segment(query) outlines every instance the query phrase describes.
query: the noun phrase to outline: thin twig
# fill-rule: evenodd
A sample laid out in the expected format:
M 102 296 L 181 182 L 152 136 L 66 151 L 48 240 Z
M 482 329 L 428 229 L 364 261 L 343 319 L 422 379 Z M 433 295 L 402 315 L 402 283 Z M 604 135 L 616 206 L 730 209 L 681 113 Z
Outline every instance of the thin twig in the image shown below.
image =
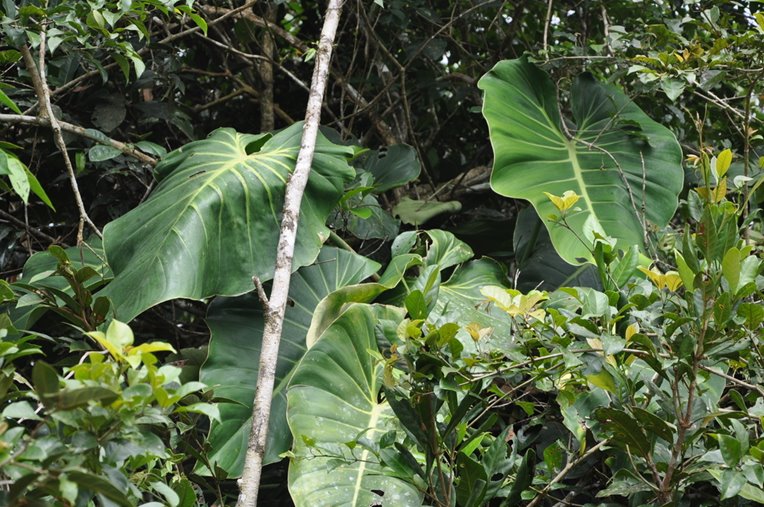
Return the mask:
M 258 276 L 253 276 L 252 279 L 253 283 L 256 287 L 257 294 L 262 305 L 264 310 L 267 310 L 269 305 L 269 300 L 261 281 Z
M 309 45 L 280 26 L 269 22 L 263 18 L 258 16 L 250 11 L 245 12 L 241 12 L 241 16 L 252 22 L 255 25 L 269 30 L 273 33 L 301 51 L 306 52 L 310 49 Z M 368 109 L 371 105 L 354 86 L 347 81 L 343 76 L 333 69 L 330 69 L 331 74 L 337 84 L 343 88 L 351 100 L 358 108 L 361 111 Z M 392 129 L 379 115 L 373 114 L 368 114 L 369 118 L 378 133 L 385 143 L 389 145 L 395 144 L 399 142 L 392 133 Z M 228 8 L 215 6 L 201 6 L 206 12 L 218 14 L 231 12 Z M 280 67 L 280 70 L 284 71 L 284 69 Z
M 735 384 L 746 388 L 750 390 L 759 392 L 764 397 L 764 389 L 760 386 L 752 384 L 736 378 L 723 372 L 714 370 L 710 367 L 700 364 L 699 368 L 712 374 L 718 376 L 727 380 Z
M 27 225 L 24 221 L 20 220 L 11 214 L 4 211 L 5 210 L 0 209 L 0 218 L 2 218 L 9 221 L 15 225 L 26 229 L 28 234 L 38 237 L 38 239 L 44 240 L 52 244 L 61 244 L 60 240 L 57 239 L 43 232 L 37 228 L 27 227 Z
M 275 38 L 270 30 L 265 30 L 262 43 L 262 53 L 266 58 L 259 63 L 258 70 L 262 84 L 260 106 L 260 132 L 267 132 L 275 129 L 274 114 L 274 85 L 273 66 L 272 62 L 276 49 L 276 43 Z M 265 18 L 269 24 L 274 24 L 276 19 L 277 7 L 275 3 L 269 2 L 266 8 Z
M 534 507 L 540 503 L 543 500 L 554 485 L 562 480 L 571 470 L 605 445 L 608 444 L 610 439 L 605 439 L 593 446 L 582 455 L 576 459 L 568 463 L 538 494 L 526 507 Z
M 547 6 L 547 10 L 544 24 L 543 39 L 543 52 L 545 55 L 545 60 L 547 61 L 549 60 L 548 49 L 548 35 L 552 14 L 553 0 L 548 0 Z
M 157 165 L 157 160 L 152 157 L 125 143 L 113 139 L 91 129 L 87 129 L 78 125 L 58 120 L 59 127 L 64 131 L 69 132 L 104 145 L 110 146 L 120 151 L 124 154 L 152 166 Z M 14 123 L 39 126 L 44 127 L 52 127 L 51 122 L 48 117 L 8 114 L 0 114 L 0 123 Z

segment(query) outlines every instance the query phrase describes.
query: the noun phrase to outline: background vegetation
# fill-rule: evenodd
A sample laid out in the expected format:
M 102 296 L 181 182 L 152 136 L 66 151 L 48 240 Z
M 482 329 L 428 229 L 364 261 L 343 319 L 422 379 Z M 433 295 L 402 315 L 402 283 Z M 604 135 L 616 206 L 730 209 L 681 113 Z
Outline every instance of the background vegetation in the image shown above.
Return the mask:
M 424 0 L 346 1 L 322 114 L 323 128 L 301 216 L 294 275 L 279 362 L 261 497 L 276 505 L 754 505 L 764 502 L 762 238 L 764 11 L 755 1 L 432 2 Z M 234 503 L 250 421 L 263 317 L 251 278 L 271 279 L 284 184 L 294 165 L 324 4 L 314 2 L 24 1 L 0 1 L 0 394 L 0 495 L 8 505 L 225 505 Z M 598 196 L 599 177 L 616 189 Z

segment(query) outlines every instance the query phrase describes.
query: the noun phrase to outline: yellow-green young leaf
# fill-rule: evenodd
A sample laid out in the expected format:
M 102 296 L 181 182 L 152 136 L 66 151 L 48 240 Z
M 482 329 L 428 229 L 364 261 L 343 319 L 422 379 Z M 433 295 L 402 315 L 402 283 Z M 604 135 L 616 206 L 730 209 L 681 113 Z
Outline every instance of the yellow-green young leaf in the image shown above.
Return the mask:
M 508 311 L 514 304 L 513 298 L 510 294 L 507 289 L 497 286 L 487 286 L 480 289 L 481 294 L 487 298 L 491 302 L 503 310 Z
M 663 286 L 663 275 L 659 271 L 652 269 L 648 269 L 639 265 L 638 269 L 645 274 L 658 289 L 661 289 Z
M 569 191 L 565 191 L 561 197 L 553 195 L 547 192 L 544 192 L 548 199 L 550 199 L 554 205 L 560 212 L 564 212 L 568 210 L 580 199 L 579 195 L 572 191 L 568 190 Z
M 679 251 L 675 250 L 675 257 L 679 274 L 683 283 L 685 287 L 688 291 L 692 291 L 694 288 L 694 282 L 695 274 L 689 266 L 683 256 Z
M 716 161 L 716 172 L 717 178 L 723 178 L 729 169 L 732 159 L 732 153 L 730 149 L 725 149 L 717 156 Z
M 755 14 L 754 15 L 757 23 L 760 30 L 764 31 L 764 13 L 759 12 Z
M 740 277 L 741 265 L 741 259 L 740 250 L 735 247 L 732 247 L 726 252 L 722 261 L 722 274 L 729 284 L 730 290 L 733 294 L 736 293 L 738 286 Z
M 599 373 L 587 375 L 586 376 L 587 381 L 595 386 L 615 394 L 617 390 L 617 387 L 613 378 L 610 373 L 603 369 Z
M 674 292 L 682 285 L 682 281 L 681 277 L 679 273 L 675 271 L 668 271 L 663 277 L 663 282 L 665 287 L 669 289 L 669 291 Z
M 127 347 L 132 345 L 134 340 L 133 332 L 128 325 L 115 319 L 110 324 L 106 333 L 106 339 L 111 343 L 123 350 Z
M 634 322 L 627 327 L 625 333 L 625 341 L 628 342 L 634 335 L 638 333 L 640 329 L 638 323 Z
M 116 359 L 121 360 L 125 360 L 125 356 L 122 354 L 122 350 L 109 341 L 104 333 L 99 331 L 93 331 L 86 334 L 92 338 L 107 351 Z
M 129 355 L 138 354 L 158 352 L 171 352 L 175 353 L 176 351 L 170 344 L 163 342 L 152 342 L 150 343 L 145 343 L 130 349 Z

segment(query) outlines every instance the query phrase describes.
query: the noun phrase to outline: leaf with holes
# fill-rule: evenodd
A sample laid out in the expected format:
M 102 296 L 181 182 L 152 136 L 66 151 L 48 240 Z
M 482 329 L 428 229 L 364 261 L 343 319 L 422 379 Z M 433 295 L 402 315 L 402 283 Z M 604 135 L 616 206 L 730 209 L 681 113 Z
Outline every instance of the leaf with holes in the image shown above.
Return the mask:
M 118 319 L 128 321 L 151 306 L 175 298 L 201 299 L 215 295 L 239 295 L 251 290 L 253 275 L 264 281 L 272 278 L 279 232 L 285 185 L 294 168 L 302 133 L 302 124 L 296 124 L 275 134 L 242 134 L 230 129 L 219 129 L 204 140 L 193 142 L 166 156 L 156 168 L 159 184 L 149 199 L 130 212 L 107 225 L 104 231 L 104 250 L 116 279 L 101 293 L 112 298 Z M 313 263 L 329 232 L 325 225 L 326 218 L 340 197 L 345 182 L 355 175 L 347 160 L 354 153 L 351 147 L 335 145 L 319 134 L 310 176 L 302 203 L 293 265 L 294 269 Z
M 211 335 L 208 357 L 200 372 L 200 379 L 209 386 L 213 386 L 217 397 L 232 401 L 219 403 L 221 422 L 212 424 L 208 441 L 210 446 L 209 461 L 232 476 L 239 476 L 242 470 L 248 437 L 251 427 L 252 405 L 257 380 L 263 321 L 261 306 L 254 293 L 236 298 L 218 298 L 210 305 L 207 320 Z M 297 364 L 306 351 L 306 334 L 319 301 L 328 294 L 340 288 L 362 281 L 378 269 L 378 264 L 359 255 L 325 246 L 314 265 L 301 268 L 292 277 L 289 294 L 292 305 L 287 307 L 276 369 L 276 381 L 269 425 L 265 462 L 272 463 L 280 460 L 279 455 L 290 448 L 291 438 L 286 422 L 286 386 Z
M 367 352 L 378 348 L 374 330 L 376 318 L 373 307 L 359 304 L 352 306 L 333 323 L 303 358 L 293 376 L 288 393 L 287 419 L 295 442 L 289 470 L 289 489 L 296 506 L 344 505 L 356 507 L 380 504 L 402 506 L 421 505 L 421 495 L 413 485 L 385 474 L 385 470 L 372 451 L 360 445 L 346 445 L 363 437 L 373 442 L 389 431 L 401 429 L 388 403 L 379 401 L 383 365 Z
M 573 82 L 570 99 L 573 121 L 561 118 L 555 86 L 549 76 L 524 58 L 499 63 L 480 80 L 479 87 L 485 92 L 483 114 L 488 122 L 494 153 L 494 164 L 491 180 L 492 188 L 501 195 L 530 201 L 547 227 L 555 249 L 569 263 L 578 264 L 591 259 L 585 231 L 595 231 L 616 238 L 623 250 L 634 244 L 642 245 L 643 217 L 659 226 L 665 225 L 673 215 L 683 183 L 682 156 L 680 146 L 671 132 L 651 119 L 617 88 L 597 82 L 590 74 L 582 74 Z M 556 224 L 552 216 L 560 213 L 544 193 L 560 196 L 570 190 L 582 197 L 566 215 L 567 228 Z

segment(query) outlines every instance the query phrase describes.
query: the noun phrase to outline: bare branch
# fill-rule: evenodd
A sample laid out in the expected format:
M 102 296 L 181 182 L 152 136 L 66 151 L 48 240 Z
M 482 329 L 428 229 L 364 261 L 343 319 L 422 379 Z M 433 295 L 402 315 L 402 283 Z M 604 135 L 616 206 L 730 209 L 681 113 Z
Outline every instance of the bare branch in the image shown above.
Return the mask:
M 250 11 L 240 12 L 240 16 L 247 19 L 257 26 L 268 29 L 274 34 L 283 39 L 301 51 L 305 52 L 310 49 L 309 45 L 300 39 L 276 24 L 272 24 L 263 18 Z M 345 80 L 343 76 L 330 68 L 331 75 L 335 79 L 336 83 L 343 87 L 351 101 L 361 110 L 365 110 L 369 108 L 370 104 L 354 86 Z M 369 118 L 380 136 L 386 144 L 395 144 L 399 142 L 392 133 L 392 129 L 385 121 L 375 114 L 369 114 Z M 222 14 L 232 12 L 224 7 L 212 6 L 201 6 L 207 13 Z
M 547 62 L 549 58 L 548 51 L 548 38 L 549 28 L 552 16 L 553 0 L 548 0 L 547 6 L 547 10 L 544 24 L 543 39 L 543 52 L 545 56 Z
M 609 443 L 610 439 L 606 439 L 601 441 L 589 449 L 582 455 L 576 459 L 569 462 L 540 492 L 528 505 L 528 507 L 534 507 L 540 504 L 555 484 L 559 482 L 574 468 L 601 448 Z
M 157 160 L 150 156 L 127 144 L 94 132 L 78 125 L 58 120 L 59 127 L 64 131 L 72 133 L 99 143 L 110 146 L 117 149 L 126 155 L 152 166 L 157 165 Z M 14 123 L 46 127 L 51 127 L 51 120 L 47 117 L 10 114 L 0 114 L 0 123 Z
M 22 46 L 21 51 L 29 73 L 32 77 L 40 106 L 40 115 L 48 120 L 54 136 L 54 141 L 62 155 L 80 217 L 77 235 L 77 245 L 82 244 L 84 240 L 84 224 L 87 223 L 99 237 L 103 237 L 101 232 L 90 218 L 85 208 L 79 189 L 74 169 L 63 138 L 61 125 L 53 113 L 49 90 L 45 75 L 45 51 L 46 33 L 44 29 L 40 32 L 39 63 L 38 69 L 27 45 Z

